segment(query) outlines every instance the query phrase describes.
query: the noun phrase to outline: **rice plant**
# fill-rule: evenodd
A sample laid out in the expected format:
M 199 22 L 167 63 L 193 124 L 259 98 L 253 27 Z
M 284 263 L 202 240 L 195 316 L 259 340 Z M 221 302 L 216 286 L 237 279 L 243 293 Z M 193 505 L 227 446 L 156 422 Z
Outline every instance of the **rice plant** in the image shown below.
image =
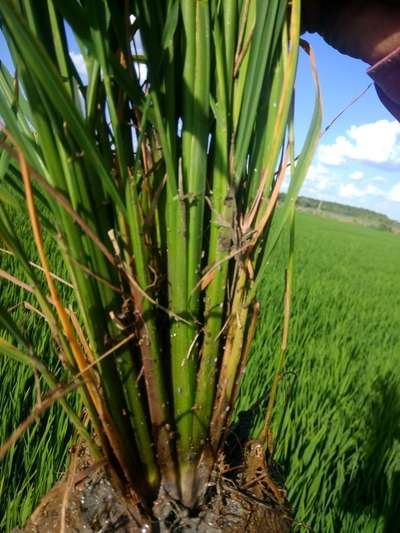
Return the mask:
M 0 338 L 1 353 L 35 369 L 45 379 L 52 392 L 45 400 L 50 404 L 56 397 L 96 459 L 105 457 L 143 505 L 150 507 L 161 488 L 191 509 L 202 499 L 208 480 L 223 446 L 258 316 L 257 291 L 282 232 L 293 218 L 294 204 L 320 135 L 321 105 L 314 60 L 307 43 L 300 41 L 300 1 L 256 0 L 131 1 L 93 0 L 2 0 L 0 7 L 1 25 L 14 63 L 15 73 L 0 65 L 0 114 L 2 118 L 0 172 L 0 235 L 2 244 L 22 270 L 21 279 L 6 271 L 2 276 L 35 295 L 36 305 L 31 309 L 45 318 L 66 373 L 60 381 L 38 356 L 35 344 L 12 316 L 1 310 L 0 322 L 15 342 Z M 300 44 L 310 56 L 316 91 L 315 108 L 304 146 L 295 158 L 293 125 L 295 75 Z M 66 267 L 65 283 L 73 285 L 73 293 L 67 300 L 59 291 L 60 276 L 50 268 L 43 235 L 54 240 Z M 29 219 L 38 265 L 26 253 L 10 209 Z M 72 408 L 66 393 L 78 387 L 91 426 Z M 290 181 L 285 203 L 277 214 L 275 208 L 280 189 L 286 176 Z M 70 54 L 78 47 L 87 69 L 83 78 L 77 70 Z M 273 404 L 271 400 L 259 441 L 266 446 Z M 14 441 L 14 435 L 1 450 L 3 455 Z M 285 336 L 290 306 L 285 307 Z M 290 281 L 285 290 L 289 302 Z

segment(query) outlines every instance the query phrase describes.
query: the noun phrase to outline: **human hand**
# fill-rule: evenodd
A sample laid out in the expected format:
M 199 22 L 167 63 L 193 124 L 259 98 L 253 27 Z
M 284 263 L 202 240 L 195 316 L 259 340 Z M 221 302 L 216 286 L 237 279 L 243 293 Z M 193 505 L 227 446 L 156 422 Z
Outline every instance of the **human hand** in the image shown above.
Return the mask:
M 389 54 L 400 46 L 400 2 L 396 0 L 392 1 L 386 0 L 379 1 L 367 0 L 339 0 L 335 1 L 323 0 L 303 0 L 302 10 L 303 24 L 303 31 L 319 32 L 325 40 L 339 51 L 350 56 L 361 59 L 372 65 Z

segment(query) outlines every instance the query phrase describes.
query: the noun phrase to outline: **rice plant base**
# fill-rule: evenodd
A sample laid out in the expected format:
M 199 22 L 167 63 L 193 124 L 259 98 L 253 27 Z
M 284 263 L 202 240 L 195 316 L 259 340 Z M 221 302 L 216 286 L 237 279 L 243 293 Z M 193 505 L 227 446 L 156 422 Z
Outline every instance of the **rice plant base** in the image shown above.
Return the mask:
M 268 471 L 260 472 L 250 481 L 243 473 L 234 476 L 230 475 L 230 468 L 221 457 L 208 489 L 203 504 L 193 513 L 172 498 L 162 489 L 153 506 L 152 516 L 145 515 L 136 504 L 111 482 L 104 467 L 93 462 L 85 450 L 81 449 L 78 464 L 72 463 L 63 478 L 44 498 L 28 522 L 24 529 L 15 529 L 12 533 L 37 533 L 45 531 L 51 533 L 84 531 L 89 533 L 99 531 L 136 533 L 182 531 L 195 531 L 201 533 L 221 533 L 225 531 L 236 533 L 249 532 L 284 533 L 289 532 L 292 521 L 290 511 L 285 501 L 285 493 L 282 489 L 283 500 L 279 503 L 279 498 L 271 492 L 268 498 L 259 499 L 261 487 L 258 477 L 268 477 Z M 243 485 L 248 485 L 248 490 L 243 489 Z

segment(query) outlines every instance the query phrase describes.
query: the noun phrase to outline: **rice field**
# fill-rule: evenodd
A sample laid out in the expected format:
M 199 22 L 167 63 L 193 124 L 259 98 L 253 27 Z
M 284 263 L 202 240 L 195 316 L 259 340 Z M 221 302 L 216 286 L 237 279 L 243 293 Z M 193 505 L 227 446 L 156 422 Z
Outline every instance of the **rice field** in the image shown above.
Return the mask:
M 19 524 L 23 524 L 30 515 L 42 496 L 48 491 L 63 472 L 67 460 L 70 441 L 73 436 L 69 421 L 59 405 L 53 405 L 37 424 L 32 426 L 0 462 L 0 532 L 7 531 Z M 31 369 L 8 359 L 0 353 L 0 442 L 4 441 L 11 433 L 29 414 L 37 399 L 38 389 Z M 3 309 L 9 310 L 33 345 L 55 373 L 59 375 L 62 370 L 43 319 L 31 309 L 27 308 L 26 304 L 34 304 L 34 299 L 25 290 L 0 279 L 0 304 Z M 22 278 L 22 273 L 10 256 L 0 252 L 0 268 L 12 273 L 16 277 Z M 27 224 L 20 220 L 19 227 L 22 235 L 26 235 L 25 249 L 29 257 L 35 261 L 35 251 L 33 240 L 28 238 L 30 231 Z M 52 270 L 62 275 L 64 271 L 62 263 L 54 252 L 54 244 L 47 239 L 46 243 L 50 258 Z M 60 285 L 60 293 L 67 298 L 69 289 Z M 39 379 L 41 395 L 46 391 L 46 385 Z M 70 394 L 71 405 L 77 405 L 77 398 Z
M 297 530 L 301 531 L 304 525 L 322 533 L 395 532 L 400 520 L 400 304 L 400 237 L 388 233 L 299 213 L 297 219 L 295 284 L 289 348 L 285 373 L 282 378 L 273 423 L 275 458 L 284 468 L 290 500 L 296 512 Z M 27 518 L 38 501 L 63 471 L 72 434 L 65 417 L 55 405 L 36 427 L 32 427 L 0 464 L 0 531 L 7 531 Z M 281 324 L 283 279 L 277 277 L 277 263 L 285 261 L 285 249 L 278 248 L 259 295 L 262 311 L 258 331 L 240 395 L 239 411 L 250 411 L 256 428 L 260 423 L 277 357 Z M 0 357 L 0 442 L 4 439 L 28 413 L 35 400 L 34 377 L 31 371 Z M 57 369 L 57 358 L 43 329 L 42 319 L 22 306 L 21 302 L 28 299 L 20 290 L 1 280 L 1 306 L 7 309 L 15 307 L 13 313 L 39 346 L 41 354 Z M 8 269 L 13 259 L 1 256 L 1 268 Z M 61 264 L 53 257 L 53 271 L 62 272 Z
M 298 213 L 297 219 L 295 284 L 290 338 L 286 369 L 280 384 L 279 402 L 274 414 L 275 459 L 284 467 L 290 500 L 296 512 L 298 522 L 310 526 L 317 532 L 370 533 L 399 531 L 400 516 L 400 236 L 359 226 Z M 272 261 L 270 273 L 259 296 L 263 306 L 259 329 L 241 393 L 239 411 L 254 406 L 255 426 L 260 419 L 260 408 L 265 402 L 276 358 L 279 341 L 276 334 L 280 327 L 276 312 L 281 304 L 276 289 L 283 281 L 275 278 Z M 283 251 L 278 249 L 276 261 L 283 260 Z

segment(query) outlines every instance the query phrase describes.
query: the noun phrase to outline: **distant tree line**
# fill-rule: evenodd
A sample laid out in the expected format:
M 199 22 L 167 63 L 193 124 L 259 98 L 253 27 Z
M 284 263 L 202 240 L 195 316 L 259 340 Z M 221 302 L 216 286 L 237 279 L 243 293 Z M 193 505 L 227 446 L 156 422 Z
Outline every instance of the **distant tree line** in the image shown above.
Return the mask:
M 311 211 L 314 213 L 337 218 L 341 218 L 350 220 L 360 224 L 370 226 L 379 229 L 396 233 L 400 233 L 400 223 L 391 219 L 385 215 L 368 209 L 356 207 L 328 201 L 324 201 L 303 196 L 299 196 L 296 203 L 298 208 Z M 279 194 L 279 203 L 285 198 L 285 193 Z

